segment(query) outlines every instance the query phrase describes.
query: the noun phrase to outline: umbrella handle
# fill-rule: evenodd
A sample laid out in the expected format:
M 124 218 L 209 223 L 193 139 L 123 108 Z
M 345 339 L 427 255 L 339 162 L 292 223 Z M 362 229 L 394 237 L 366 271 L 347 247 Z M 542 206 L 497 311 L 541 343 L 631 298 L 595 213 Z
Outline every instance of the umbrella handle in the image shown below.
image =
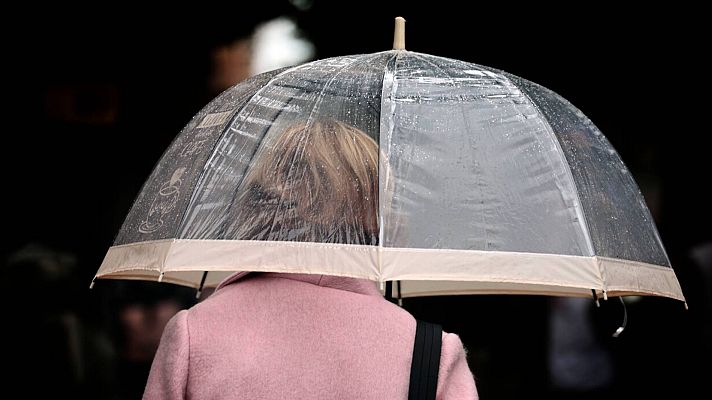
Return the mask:
M 624 301 L 622 297 L 619 297 L 621 303 L 623 307 L 623 320 L 621 326 L 617 328 L 617 330 L 611 335 L 616 338 L 623 332 L 626 327 L 628 318 L 627 315 L 627 309 Z
M 623 307 L 623 320 L 621 324 L 611 336 L 616 338 L 620 336 L 620 335 L 625 329 L 627 325 L 627 319 L 628 321 L 627 312 L 627 308 L 623 299 L 623 297 L 618 297 Z M 595 289 L 591 289 L 592 295 L 595 302 L 596 306 L 600 308 L 600 303 Z M 606 292 L 604 290 L 604 299 L 607 300 Z

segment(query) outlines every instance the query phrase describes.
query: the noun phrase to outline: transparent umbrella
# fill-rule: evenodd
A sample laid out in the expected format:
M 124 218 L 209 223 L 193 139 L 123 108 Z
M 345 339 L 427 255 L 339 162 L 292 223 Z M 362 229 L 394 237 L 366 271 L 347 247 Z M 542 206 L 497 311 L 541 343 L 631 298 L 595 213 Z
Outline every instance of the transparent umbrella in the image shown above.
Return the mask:
M 639 188 L 616 152 L 594 124 L 565 99 L 544 87 L 499 70 L 462 61 L 398 49 L 379 53 L 331 58 L 259 75 L 222 93 L 191 120 L 167 150 L 144 185 L 95 278 L 159 280 L 198 288 L 214 286 L 234 271 L 271 271 L 339 275 L 381 281 L 399 281 L 400 296 L 489 293 L 543 294 L 569 296 L 655 295 L 685 300 Z

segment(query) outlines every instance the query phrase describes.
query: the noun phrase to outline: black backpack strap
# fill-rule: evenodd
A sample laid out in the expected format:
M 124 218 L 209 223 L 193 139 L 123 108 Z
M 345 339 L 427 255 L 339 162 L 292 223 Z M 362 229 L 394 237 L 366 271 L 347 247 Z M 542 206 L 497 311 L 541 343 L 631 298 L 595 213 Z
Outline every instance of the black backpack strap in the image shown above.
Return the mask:
M 442 326 L 418 320 L 417 321 L 415 340 L 413 350 L 413 358 L 411 366 L 409 393 L 409 400 L 435 400 L 436 394 L 442 342 Z

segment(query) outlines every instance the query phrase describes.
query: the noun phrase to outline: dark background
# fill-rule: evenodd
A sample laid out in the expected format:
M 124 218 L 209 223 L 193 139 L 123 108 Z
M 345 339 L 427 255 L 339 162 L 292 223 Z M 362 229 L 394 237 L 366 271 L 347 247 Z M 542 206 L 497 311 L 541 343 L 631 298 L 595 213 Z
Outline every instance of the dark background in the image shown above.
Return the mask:
M 581 109 L 608 137 L 641 186 L 690 305 L 689 312 L 674 300 L 649 298 L 629 304 L 629 327 L 620 339 L 608 338 L 623 314 L 617 301 L 593 312 L 602 344 L 615 356 L 616 378 L 611 395 L 656 398 L 692 396 L 709 375 L 710 339 L 710 270 L 690 259 L 691 249 L 711 241 L 709 201 L 703 193 L 710 180 L 707 77 L 710 71 L 701 56 L 709 49 L 699 11 L 681 6 L 629 10 L 591 6 L 574 9 L 517 8 L 512 4 L 472 4 L 469 13 L 456 1 L 429 2 L 421 6 L 385 6 L 378 1 L 332 2 L 316 0 L 304 11 L 285 1 L 255 1 L 229 7 L 203 4 L 169 12 L 136 8 L 70 9 L 17 12 L 19 29 L 4 28 L 5 105 L 2 154 L 4 227 L 2 285 L 6 290 L 8 367 L 15 371 L 6 378 L 31 393 L 65 394 L 79 398 L 133 398 L 141 391 L 150 361 L 127 360 L 122 356 L 125 337 L 116 314 L 127 304 L 154 305 L 172 295 L 181 306 L 190 306 L 192 293 L 164 285 L 101 281 L 93 291 L 86 289 L 146 176 L 180 128 L 216 94 L 209 91 L 210 54 L 216 47 L 249 35 L 258 23 L 284 14 L 292 17 L 317 50 L 316 58 L 380 51 L 391 48 L 393 17 L 401 15 L 407 19 L 407 49 L 469 61 L 505 70 L 552 89 Z M 505 399 L 537 394 L 554 396 L 548 379 L 546 355 L 549 301 L 546 297 L 476 296 L 406 301 L 406 307 L 420 317 L 440 323 L 463 338 L 482 398 Z

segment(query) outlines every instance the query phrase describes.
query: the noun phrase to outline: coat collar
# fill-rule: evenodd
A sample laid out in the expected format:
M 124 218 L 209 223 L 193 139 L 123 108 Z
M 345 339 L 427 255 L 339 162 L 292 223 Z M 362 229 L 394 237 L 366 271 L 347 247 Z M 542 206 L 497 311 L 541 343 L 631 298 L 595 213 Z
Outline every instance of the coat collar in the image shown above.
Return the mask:
M 262 273 L 248 272 L 244 271 L 235 273 L 224 280 L 217 286 L 216 291 L 221 289 L 238 281 L 249 274 L 261 274 L 265 276 L 301 281 L 319 286 L 349 291 L 366 295 L 377 296 L 382 296 L 382 295 L 375 282 L 364 279 L 315 274 L 283 273 L 271 273 L 273 272 Z

